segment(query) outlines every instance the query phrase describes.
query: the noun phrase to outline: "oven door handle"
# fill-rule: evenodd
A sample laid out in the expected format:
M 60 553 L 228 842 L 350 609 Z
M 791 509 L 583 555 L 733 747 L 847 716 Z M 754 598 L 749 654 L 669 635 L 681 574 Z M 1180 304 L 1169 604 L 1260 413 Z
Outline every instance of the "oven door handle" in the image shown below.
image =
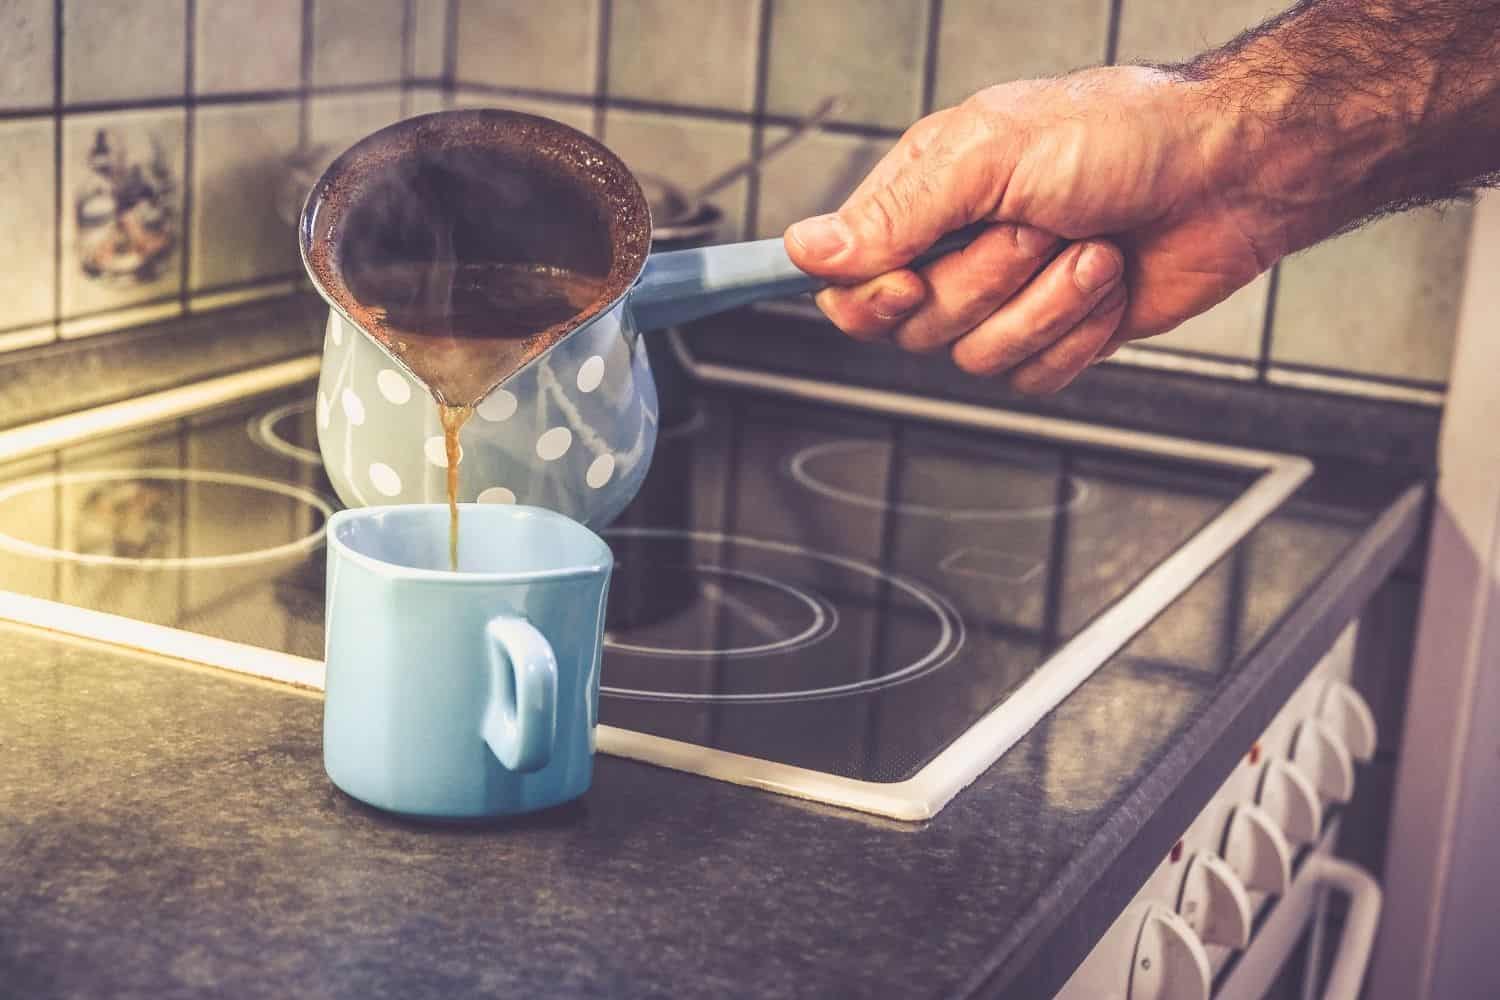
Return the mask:
M 1308 861 L 1308 875 L 1322 886 L 1349 896 L 1349 907 L 1322 1000 L 1357 1000 L 1372 952 L 1382 907 L 1382 891 L 1376 880 L 1362 867 L 1325 854 L 1314 854 Z

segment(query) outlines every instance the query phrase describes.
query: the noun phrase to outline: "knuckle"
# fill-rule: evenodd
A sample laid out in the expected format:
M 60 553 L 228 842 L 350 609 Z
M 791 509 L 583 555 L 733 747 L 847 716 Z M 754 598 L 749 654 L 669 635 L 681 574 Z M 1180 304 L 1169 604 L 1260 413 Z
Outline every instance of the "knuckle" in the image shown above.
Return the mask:
M 954 338 L 946 331 L 928 324 L 918 325 L 907 323 L 896 329 L 892 334 L 892 341 L 904 350 L 914 354 L 930 354 L 940 349 Z
M 1013 390 L 1024 395 L 1044 395 L 1054 393 L 1067 385 L 1071 380 L 1072 373 L 1067 369 L 1054 366 L 1042 361 L 1037 361 L 1015 371 L 1009 376 L 1008 383 Z
M 901 229 L 901 221 L 906 214 L 907 200 L 898 184 L 889 184 L 878 189 L 862 202 L 858 211 L 858 222 L 868 235 L 887 245 L 894 243 Z

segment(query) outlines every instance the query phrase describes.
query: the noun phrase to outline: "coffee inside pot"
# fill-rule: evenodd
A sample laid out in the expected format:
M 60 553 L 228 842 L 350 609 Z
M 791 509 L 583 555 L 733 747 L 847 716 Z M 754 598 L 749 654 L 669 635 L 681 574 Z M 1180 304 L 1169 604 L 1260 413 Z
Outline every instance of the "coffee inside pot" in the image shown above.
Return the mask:
M 596 141 L 557 122 L 518 113 L 488 109 L 438 113 L 404 121 L 372 134 L 337 158 L 311 191 L 299 233 L 309 270 L 331 301 L 424 384 L 441 404 L 468 408 L 570 331 L 611 306 L 630 286 L 644 262 L 650 243 L 650 220 L 636 182 L 623 164 Z

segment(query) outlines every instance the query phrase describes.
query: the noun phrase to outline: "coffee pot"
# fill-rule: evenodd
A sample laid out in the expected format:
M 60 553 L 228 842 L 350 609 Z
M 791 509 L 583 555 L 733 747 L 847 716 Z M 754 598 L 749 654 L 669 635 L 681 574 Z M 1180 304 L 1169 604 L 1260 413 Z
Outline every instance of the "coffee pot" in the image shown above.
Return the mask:
M 298 227 L 303 263 L 329 308 L 316 408 L 318 440 L 327 473 L 340 498 L 349 506 L 436 502 L 446 497 L 447 473 L 440 404 L 473 407 L 460 435 L 457 500 L 531 505 L 552 509 L 596 529 L 607 526 L 636 495 L 652 459 L 660 411 L 644 331 L 669 327 L 753 302 L 814 291 L 822 282 L 793 266 L 780 238 L 651 253 L 652 225 L 647 199 L 625 164 L 594 138 L 551 119 L 499 109 L 470 109 L 417 116 L 376 131 L 336 158 L 310 191 Z M 493 268 L 525 269 L 526 310 L 513 313 L 505 295 L 472 283 Z M 914 266 L 966 244 L 976 233 L 961 230 L 934 245 Z

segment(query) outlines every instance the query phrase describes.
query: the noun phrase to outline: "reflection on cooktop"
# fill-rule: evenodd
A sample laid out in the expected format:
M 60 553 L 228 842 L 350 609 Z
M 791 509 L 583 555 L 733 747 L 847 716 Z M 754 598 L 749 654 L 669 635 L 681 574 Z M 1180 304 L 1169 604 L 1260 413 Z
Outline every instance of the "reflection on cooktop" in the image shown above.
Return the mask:
M 606 535 L 618 559 L 610 599 L 599 720 L 613 726 L 866 781 L 895 782 L 911 775 L 1026 680 L 1045 659 L 1225 507 L 1256 473 L 1145 458 L 724 390 L 678 398 L 641 494 Z M 35 596 L 315 659 L 323 648 L 323 530 L 332 494 L 318 458 L 311 385 L 114 438 L 102 438 L 0 473 L 0 587 Z

